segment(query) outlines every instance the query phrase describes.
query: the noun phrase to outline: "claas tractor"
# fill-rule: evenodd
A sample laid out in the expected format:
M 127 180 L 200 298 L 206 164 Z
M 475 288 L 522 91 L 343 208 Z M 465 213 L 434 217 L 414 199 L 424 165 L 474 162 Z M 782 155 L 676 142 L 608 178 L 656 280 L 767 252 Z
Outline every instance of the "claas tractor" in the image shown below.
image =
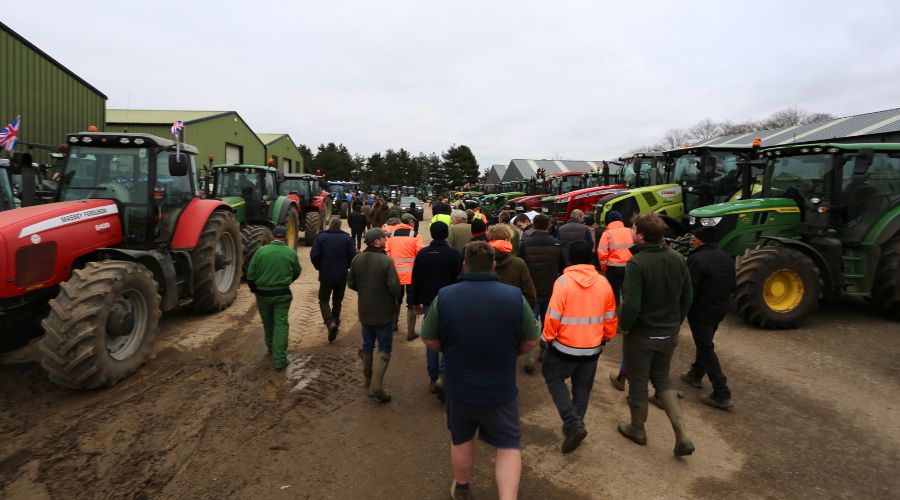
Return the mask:
M 604 225 L 607 213 L 614 209 L 620 212 L 627 226 L 631 225 L 635 216 L 646 213 L 656 213 L 662 216 L 677 235 L 687 232 L 679 221 L 684 213 L 684 207 L 681 186 L 673 183 L 663 184 L 653 184 L 653 180 L 663 178 L 659 171 L 663 171 L 664 159 L 660 152 L 636 153 L 633 157 L 621 159 L 624 163 L 616 174 L 616 181 L 626 189 L 619 189 L 598 199 L 594 207 L 595 219 L 598 224 Z
M 304 241 L 307 246 L 311 245 L 316 237 L 325 227 L 332 215 L 333 201 L 328 192 L 321 189 L 322 178 L 311 174 L 285 174 L 279 185 L 279 193 L 292 199 L 299 206 L 304 234 Z
M 68 146 L 59 184 L 59 201 L 0 213 L 0 320 L 0 342 L 6 351 L 29 342 L 34 320 L 39 318 L 43 333 L 38 343 L 43 365 L 52 381 L 66 388 L 89 389 L 113 385 L 137 370 L 148 359 L 156 336 L 161 313 L 183 306 L 202 313 L 223 310 L 234 301 L 241 278 L 240 230 L 232 208 L 224 202 L 199 198 L 194 158 L 197 148 L 146 134 L 84 132 L 67 136 Z
M 279 193 L 277 186 L 282 174 L 273 167 L 251 165 L 232 164 L 228 165 L 214 165 L 211 169 L 213 180 L 212 198 L 224 201 L 233 208 L 241 227 L 243 259 L 243 273 L 245 274 L 253 255 L 265 242 L 265 238 L 276 225 L 284 225 L 287 231 L 286 242 L 292 248 L 296 248 L 299 232 L 299 206 L 297 202 Z
M 737 258 L 737 287 L 734 302 L 739 313 L 749 324 L 772 329 L 799 327 L 822 299 L 834 299 L 843 295 L 865 297 L 891 318 L 900 319 L 900 144 L 886 143 L 864 144 L 823 144 L 796 144 L 762 150 L 764 173 L 761 198 L 743 199 L 696 209 L 690 213 L 692 227 L 712 227 L 720 248 Z
M 665 164 L 665 171 L 662 175 L 662 182 L 681 185 L 685 212 L 701 207 L 742 198 L 743 178 L 749 178 L 751 183 L 750 197 L 759 195 L 762 189 L 761 184 L 753 182 L 752 172 L 743 167 L 758 158 L 759 149 L 758 144 L 754 147 L 742 146 L 706 146 L 678 148 L 664 152 Z

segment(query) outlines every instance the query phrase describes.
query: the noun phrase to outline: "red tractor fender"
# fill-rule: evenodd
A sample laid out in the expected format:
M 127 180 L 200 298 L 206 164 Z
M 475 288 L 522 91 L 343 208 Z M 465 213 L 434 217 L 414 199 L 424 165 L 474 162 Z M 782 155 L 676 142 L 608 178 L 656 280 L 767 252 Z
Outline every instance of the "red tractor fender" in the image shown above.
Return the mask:
M 298 208 L 299 211 L 299 207 L 301 207 L 300 200 L 298 195 L 294 193 L 291 193 L 286 195 L 289 200 L 295 204 Z
M 329 194 L 325 191 L 321 191 L 318 195 L 313 197 L 313 206 L 314 206 L 321 211 L 325 199 Z
M 234 211 L 225 201 L 218 200 L 194 198 L 189 202 L 180 215 L 170 248 L 176 249 L 187 250 L 193 249 L 197 243 L 204 227 L 211 214 L 216 210 L 221 210 Z

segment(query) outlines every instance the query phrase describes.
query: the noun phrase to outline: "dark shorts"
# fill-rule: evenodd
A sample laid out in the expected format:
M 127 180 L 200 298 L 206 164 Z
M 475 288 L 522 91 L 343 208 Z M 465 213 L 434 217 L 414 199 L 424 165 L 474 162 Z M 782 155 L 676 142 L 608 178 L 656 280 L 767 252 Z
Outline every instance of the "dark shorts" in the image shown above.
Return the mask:
M 460 445 L 472 440 L 477 429 L 479 433 L 479 438 L 486 443 L 500 449 L 520 449 L 521 431 L 518 398 L 502 405 L 492 406 L 469 405 L 457 402 L 447 397 L 447 421 L 453 445 Z

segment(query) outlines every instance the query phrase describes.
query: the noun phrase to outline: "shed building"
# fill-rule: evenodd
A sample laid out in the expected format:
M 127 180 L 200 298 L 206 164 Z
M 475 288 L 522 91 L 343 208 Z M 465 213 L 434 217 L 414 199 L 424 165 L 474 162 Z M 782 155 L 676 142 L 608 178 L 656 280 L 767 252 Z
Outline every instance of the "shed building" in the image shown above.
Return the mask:
M 295 143 L 288 134 L 269 134 L 261 133 L 257 135 L 264 144 L 266 149 L 266 158 L 273 160 L 275 165 L 281 170 L 286 173 L 304 173 L 304 168 L 303 159 Z
M 198 165 L 206 176 L 209 165 L 240 163 L 246 164 L 265 165 L 267 157 L 265 144 L 235 111 L 140 110 L 108 109 L 106 127 L 107 131 L 145 133 L 171 138 L 170 128 L 176 120 L 182 120 L 184 124 L 180 140 L 199 148 Z
M 28 151 L 28 144 L 41 144 L 55 147 L 64 143 L 66 134 L 85 130 L 92 125 L 103 127 L 105 119 L 105 109 L 107 96 L 46 53 L 4 24 L 0 22 L 0 114 L 1 128 L 11 122 L 17 116 L 21 116 L 18 133 L 19 141 L 16 151 Z M 49 151 L 33 148 L 30 152 L 36 162 L 49 162 Z
M 490 168 L 486 177 L 486 183 L 491 184 L 496 184 L 501 182 L 505 173 L 507 169 L 507 165 L 499 164 L 493 164 L 491 168 Z
M 543 168 L 546 175 L 558 173 L 573 172 L 585 172 L 598 170 L 602 169 L 602 161 L 547 160 L 512 159 L 502 179 L 503 182 L 520 180 L 533 178 L 539 168 Z

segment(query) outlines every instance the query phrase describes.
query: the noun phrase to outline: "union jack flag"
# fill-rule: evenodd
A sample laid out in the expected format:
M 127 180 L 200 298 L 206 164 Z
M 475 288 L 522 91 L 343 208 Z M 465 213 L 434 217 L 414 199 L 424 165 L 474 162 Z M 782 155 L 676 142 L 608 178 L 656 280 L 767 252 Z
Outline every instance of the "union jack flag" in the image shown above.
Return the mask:
M 178 137 L 180 133 L 183 129 L 184 128 L 184 124 L 182 120 L 176 120 L 171 127 L 170 131 L 173 136 Z
M 18 140 L 18 131 L 20 120 L 20 116 L 18 116 L 3 129 L 0 129 L 0 146 L 10 152 L 15 148 Z

